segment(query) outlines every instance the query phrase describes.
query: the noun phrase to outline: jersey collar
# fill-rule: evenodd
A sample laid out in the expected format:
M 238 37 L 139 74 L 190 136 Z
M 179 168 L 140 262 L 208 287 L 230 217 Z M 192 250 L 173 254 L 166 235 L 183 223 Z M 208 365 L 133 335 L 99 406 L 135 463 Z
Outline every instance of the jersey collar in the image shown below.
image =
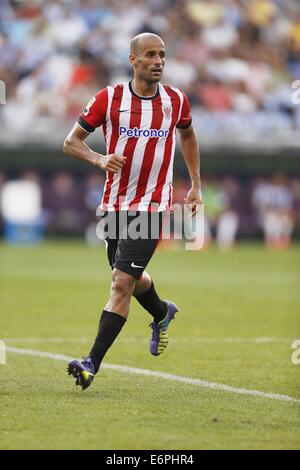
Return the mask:
M 136 97 L 140 99 L 147 100 L 152 100 L 156 98 L 160 93 L 159 89 L 159 85 L 158 83 L 156 94 L 152 96 L 141 96 L 135 93 L 132 86 L 132 81 L 129 81 L 129 88 L 131 93 Z

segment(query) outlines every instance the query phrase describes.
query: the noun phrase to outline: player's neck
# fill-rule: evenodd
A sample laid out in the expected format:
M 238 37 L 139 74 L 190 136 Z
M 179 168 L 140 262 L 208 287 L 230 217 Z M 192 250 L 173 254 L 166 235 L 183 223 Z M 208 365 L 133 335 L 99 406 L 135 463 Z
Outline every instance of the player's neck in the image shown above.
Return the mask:
M 135 94 L 142 97 L 151 97 L 156 95 L 158 87 L 158 83 L 149 84 L 146 82 L 137 80 L 134 78 L 131 83 L 132 88 Z

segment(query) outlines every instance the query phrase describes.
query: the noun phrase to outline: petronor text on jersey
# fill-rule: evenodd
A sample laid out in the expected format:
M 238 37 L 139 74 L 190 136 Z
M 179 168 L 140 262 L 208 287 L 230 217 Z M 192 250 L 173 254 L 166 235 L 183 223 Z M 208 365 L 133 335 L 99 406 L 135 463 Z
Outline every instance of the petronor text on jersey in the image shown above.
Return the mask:
M 140 137 L 167 138 L 168 134 L 169 134 L 169 130 L 157 129 L 141 129 L 136 127 L 132 128 L 128 128 L 120 125 L 119 130 L 119 134 L 120 136 L 125 135 L 128 137 L 135 137 L 139 138 Z

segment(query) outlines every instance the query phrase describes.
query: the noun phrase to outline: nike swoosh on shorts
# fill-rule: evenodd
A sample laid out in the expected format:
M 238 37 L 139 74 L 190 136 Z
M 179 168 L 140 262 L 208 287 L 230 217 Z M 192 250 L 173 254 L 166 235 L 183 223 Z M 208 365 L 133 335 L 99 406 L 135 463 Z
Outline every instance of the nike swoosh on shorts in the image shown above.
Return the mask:
M 131 264 L 131 267 L 136 268 L 145 268 L 143 266 L 135 265 L 135 264 L 133 261 Z

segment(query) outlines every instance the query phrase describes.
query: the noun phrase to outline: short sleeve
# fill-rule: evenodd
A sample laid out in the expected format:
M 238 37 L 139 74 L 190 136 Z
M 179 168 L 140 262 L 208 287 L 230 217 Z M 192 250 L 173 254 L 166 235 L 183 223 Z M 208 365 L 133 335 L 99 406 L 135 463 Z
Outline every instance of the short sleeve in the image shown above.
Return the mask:
M 188 99 L 184 92 L 181 91 L 181 92 L 183 96 L 183 103 L 180 117 L 177 123 L 176 127 L 181 129 L 185 129 L 189 127 L 191 124 L 192 120 L 191 115 L 190 104 Z
M 102 125 L 105 121 L 108 102 L 108 95 L 107 88 L 101 90 L 93 97 L 91 99 L 86 106 L 86 107 L 79 117 L 78 122 L 81 127 L 88 132 L 92 132 L 98 127 Z

